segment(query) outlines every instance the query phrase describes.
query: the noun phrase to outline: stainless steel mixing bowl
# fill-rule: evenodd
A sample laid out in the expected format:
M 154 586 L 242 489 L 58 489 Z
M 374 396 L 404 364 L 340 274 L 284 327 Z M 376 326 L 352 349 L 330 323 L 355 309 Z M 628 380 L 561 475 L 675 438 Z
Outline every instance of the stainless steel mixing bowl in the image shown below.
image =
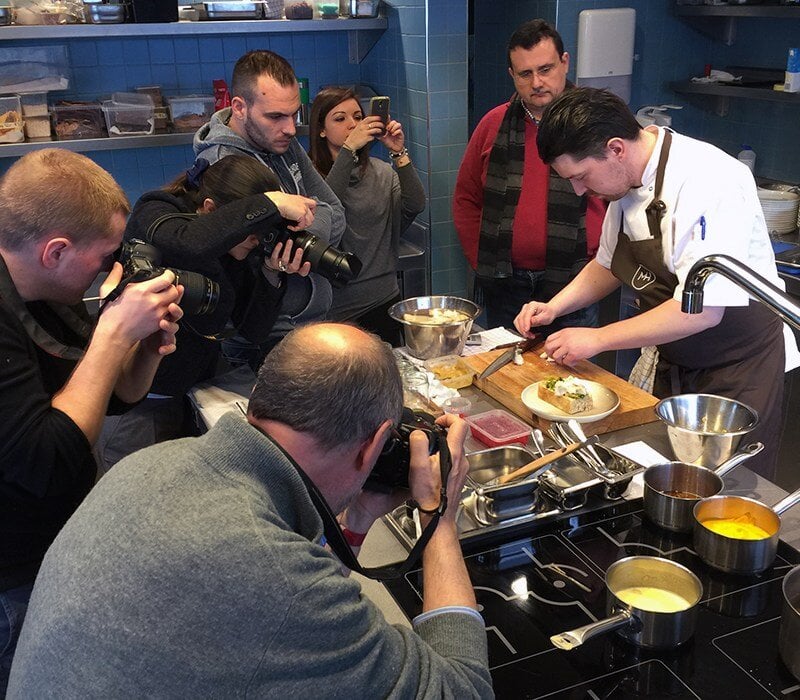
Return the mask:
M 661 400 L 655 407 L 657 415 L 666 425 L 670 444 L 678 460 L 712 468 L 727 460 L 736 450 L 742 437 L 754 429 L 758 422 L 757 412 L 745 404 L 735 400 L 710 394 L 681 394 Z
M 450 354 L 459 355 L 463 349 L 466 339 L 470 332 L 474 319 L 481 313 L 481 308 L 470 300 L 452 296 L 424 296 L 406 299 L 393 305 L 388 312 L 391 317 L 403 325 L 406 346 L 411 354 L 420 359 L 428 359 Z M 448 310 L 458 312 L 464 315 L 464 319 L 455 322 L 431 323 L 423 323 L 410 317 L 436 316 L 438 310 Z

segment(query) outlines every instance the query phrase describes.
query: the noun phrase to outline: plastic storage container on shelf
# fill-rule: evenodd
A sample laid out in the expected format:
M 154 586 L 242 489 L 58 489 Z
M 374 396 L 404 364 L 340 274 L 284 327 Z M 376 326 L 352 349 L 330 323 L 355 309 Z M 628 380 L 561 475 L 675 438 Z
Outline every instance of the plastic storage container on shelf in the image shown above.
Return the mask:
M 354 18 L 373 18 L 378 17 L 379 4 L 380 4 L 379 0 L 350 0 L 350 16 Z
M 470 425 L 471 433 L 476 439 L 490 447 L 496 447 L 516 443 L 526 444 L 532 428 L 503 409 L 494 409 L 479 414 L 465 417 L 466 422 Z
M 58 140 L 65 140 L 103 138 L 107 136 L 105 121 L 101 106 L 98 102 L 69 102 L 63 101 L 56 104 L 51 111 L 53 130 Z
M 307 0 L 302 0 L 298 1 L 294 0 L 286 0 L 284 6 L 286 19 L 291 19 L 295 20 L 302 19 L 313 19 L 314 12 L 312 3 Z
M 47 100 L 47 93 L 33 93 L 20 95 L 20 100 L 22 112 L 22 116 L 26 119 L 32 117 L 47 117 L 49 114 Z
M 109 136 L 124 136 L 147 135 L 154 133 L 155 115 L 155 110 L 153 101 L 150 95 L 137 93 L 114 93 L 111 100 L 103 101 L 102 107 L 105 118 Z
M 69 88 L 69 73 L 66 46 L 61 45 L 35 46 L 8 48 L 0 48 L 0 93 L 40 93 L 55 90 L 63 90 Z
M 12 96 L 0 97 L 0 143 L 18 143 L 24 139 L 23 125 L 20 98 L 17 94 Z
M 190 96 L 168 97 L 167 101 L 169 106 L 170 118 L 175 132 L 193 132 L 209 121 L 214 112 L 215 101 L 214 96 L 192 95 Z
M 454 389 L 460 389 L 471 385 L 476 372 L 470 368 L 458 355 L 447 355 L 440 357 L 427 360 L 422 364 L 428 371 L 432 372 L 435 378 L 442 384 L 447 387 Z
M 317 8 L 321 19 L 337 19 L 339 16 L 339 5 L 338 1 L 329 0 L 317 3 Z

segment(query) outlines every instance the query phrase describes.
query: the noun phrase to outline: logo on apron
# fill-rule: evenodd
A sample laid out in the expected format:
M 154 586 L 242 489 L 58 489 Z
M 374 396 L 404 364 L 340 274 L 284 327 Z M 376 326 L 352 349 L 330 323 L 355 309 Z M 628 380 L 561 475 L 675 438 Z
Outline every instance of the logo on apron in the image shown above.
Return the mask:
M 632 276 L 631 285 L 635 290 L 640 291 L 644 289 L 656 280 L 655 274 L 640 264 Z

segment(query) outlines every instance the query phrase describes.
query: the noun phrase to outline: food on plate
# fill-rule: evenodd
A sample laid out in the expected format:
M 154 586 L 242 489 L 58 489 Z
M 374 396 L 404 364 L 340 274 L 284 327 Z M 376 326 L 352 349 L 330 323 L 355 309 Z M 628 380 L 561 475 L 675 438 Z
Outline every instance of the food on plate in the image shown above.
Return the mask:
M 766 531 L 754 523 L 750 522 L 742 516 L 738 516 L 734 518 L 713 518 L 702 521 L 702 525 L 713 532 L 732 539 L 741 540 L 759 540 L 769 538 L 770 534 Z
M 403 321 L 407 323 L 425 325 L 446 325 L 466 322 L 470 317 L 464 313 L 453 309 L 439 308 L 435 308 L 428 311 L 403 314 Z
M 615 593 L 616 597 L 624 603 L 640 610 L 651 612 L 670 613 L 679 612 L 691 608 L 691 603 L 682 596 L 670 590 L 647 586 L 637 586 L 620 590 Z
M 538 397 L 565 412 L 569 414 L 574 414 L 592 409 L 594 405 L 590 390 L 585 382 L 570 375 L 566 377 L 551 377 L 538 383 Z

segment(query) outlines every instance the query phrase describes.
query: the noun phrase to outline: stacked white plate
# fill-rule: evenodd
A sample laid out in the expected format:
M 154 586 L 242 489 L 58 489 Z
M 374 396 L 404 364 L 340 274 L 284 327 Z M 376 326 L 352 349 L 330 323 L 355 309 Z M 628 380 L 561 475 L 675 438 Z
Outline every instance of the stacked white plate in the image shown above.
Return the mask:
M 769 189 L 758 187 L 758 194 L 768 231 L 772 235 L 776 235 L 790 233 L 800 226 L 800 195 L 795 191 L 786 191 Z

